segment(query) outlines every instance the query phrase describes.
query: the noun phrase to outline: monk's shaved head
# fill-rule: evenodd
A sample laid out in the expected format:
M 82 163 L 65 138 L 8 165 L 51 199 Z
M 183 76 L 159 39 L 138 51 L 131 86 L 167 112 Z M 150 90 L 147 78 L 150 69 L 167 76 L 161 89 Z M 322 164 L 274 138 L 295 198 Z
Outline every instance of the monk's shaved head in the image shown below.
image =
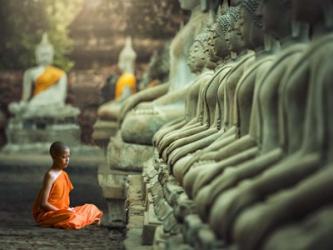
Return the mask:
M 53 158 L 54 158 L 62 153 L 66 150 L 70 148 L 69 147 L 63 143 L 59 141 L 56 141 L 55 143 L 54 141 L 50 147 L 50 151 L 49 149 L 50 154 L 52 157 Z

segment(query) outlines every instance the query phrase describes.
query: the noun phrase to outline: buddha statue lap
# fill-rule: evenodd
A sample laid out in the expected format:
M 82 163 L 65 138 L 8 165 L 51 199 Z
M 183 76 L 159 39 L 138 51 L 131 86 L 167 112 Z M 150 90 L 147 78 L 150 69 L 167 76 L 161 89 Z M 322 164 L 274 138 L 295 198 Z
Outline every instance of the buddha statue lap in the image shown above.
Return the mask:
M 315 39 L 296 61 L 289 71 L 290 76 L 283 83 L 280 89 L 281 100 L 280 109 L 283 119 L 282 146 L 286 153 L 285 157 L 278 164 L 274 164 L 258 176 L 249 180 L 241 182 L 239 186 L 220 195 L 213 206 L 211 216 L 212 226 L 220 236 L 230 240 L 231 231 L 235 222 L 241 225 L 241 222 L 247 218 L 246 214 L 247 208 L 281 190 L 292 188 L 299 182 L 317 172 L 322 164 L 323 156 L 323 139 L 320 133 L 322 130 L 322 120 L 324 116 L 318 111 L 323 109 L 314 110 L 316 100 L 322 100 L 316 89 L 316 85 L 321 81 L 321 75 L 317 65 L 321 65 L 316 57 L 320 48 L 326 46 L 331 46 L 331 36 L 329 35 L 321 39 Z M 328 2 L 321 2 L 322 5 L 313 6 L 311 18 L 317 15 L 313 13 L 318 13 L 318 7 L 328 6 Z M 250 223 L 248 227 L 237 227 L 235 234 L 244 236 L 244 232 L 251 227 Z M 217 220 L 222 223 L 217 224 L 212 221 Z M 317 16 L 317 21 L 321 19 Z
M 292 245 L 294 250 L 311 249 L 315 249 L 330 250 L 332 247 L 332 241 L 331 237 L 333 222 L 332 220 L 333 216 L 333 208 L 331 204 L 330 204 L 307 216 L 299 222 L 288 223 L 288 225 L 282 226 L 276 229 L 272 234 L 267 237 L 262 244 L 262 249 L 267 250 L 282 250 L 287 249 Z

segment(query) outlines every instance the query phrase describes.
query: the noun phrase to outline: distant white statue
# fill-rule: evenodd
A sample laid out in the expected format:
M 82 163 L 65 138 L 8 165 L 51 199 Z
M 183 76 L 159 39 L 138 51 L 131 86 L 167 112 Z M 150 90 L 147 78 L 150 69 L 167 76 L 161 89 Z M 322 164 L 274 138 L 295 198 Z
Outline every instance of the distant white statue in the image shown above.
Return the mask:
M 11 103 L 9 106 L 9 111 L 19 117 L 24 116 L 42 116 L 46 114 L 49 116 L 53 114 L 56 116 L 59 112 L 59 108 L 65 106 L 65 102 L 67 91 L 67 77 L 64 71 L 56 67 L 52 66 L 54 54 L 54 49 L 52 45 L 49 41 L 46 33 L 44 33 L 41 41 L 36 48 L 35 53 L 37 65 L 25 71 L 23 79 L 23 88 L 21 100 L 17 103 Z M 68 107 L 64 109 L 68 111 Z
M 119 78 L 116 84 L 115 95 L 115 99 L 117 100 L 122 99 L 120 100 L 125 100 L 127 97 L 136 92 L 136 79 L 134 74 L 135 72 L 135 61 L 137 56 L 132 46 L 132 41 L 131 37 L 127 37 L 126 40 L 124 48 L 121 51 L 119 55 L 118 62 L 118 66 L 122 73 L 122 74 Z

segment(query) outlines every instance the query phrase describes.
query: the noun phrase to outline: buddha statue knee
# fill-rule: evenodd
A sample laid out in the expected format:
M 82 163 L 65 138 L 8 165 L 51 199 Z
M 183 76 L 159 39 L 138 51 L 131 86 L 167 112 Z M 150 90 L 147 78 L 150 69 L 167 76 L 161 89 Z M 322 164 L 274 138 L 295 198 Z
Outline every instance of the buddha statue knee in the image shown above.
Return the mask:
M 181 5 L 193 11 L 192 12 L 190 20 L 178 34 L 171 44 L 170 53 L 170 67 L 169 82 L 170 84 L 168 94 L 156 100 L 151 104 L 151 108 L 143 108 L 143 112 L 138 109 L 127 114 L 122 124 L 121 134 L 124 142 L 152 145 L 152 138 L 155 132 L 166 122 L 183 116 L 184 112 L 184 97 L 186 92 L 186 88 L 194 79 L 194 74 L 190 70 L 186 63 L 186 59 L 189 49 L 192 44 L 195 37 L 202 29 L 206 22 L 208 15 L 200 11 L 200 2 L 196 0 L 191 1 L 182 1 Z
M 332 205 L 328 205 L 309 215 L 300 221 L 289 223 L 285 225 L 281 225 L 268 236 L 262 240 L 262 249 L 267 250 L 281 250 L 288 249 L 291 245 L 295 250 L 308 249 L 323 249 L 328 250 L 332 248 L 331 233 L 333 229 L 333 210 Z

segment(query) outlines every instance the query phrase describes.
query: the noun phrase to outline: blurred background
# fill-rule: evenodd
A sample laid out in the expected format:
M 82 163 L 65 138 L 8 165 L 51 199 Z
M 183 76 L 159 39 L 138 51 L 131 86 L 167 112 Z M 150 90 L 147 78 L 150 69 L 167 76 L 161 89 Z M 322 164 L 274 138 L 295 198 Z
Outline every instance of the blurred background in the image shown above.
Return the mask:
M 126 37 L 131 36 L 133 43 L 133 48 L 137 54 L 135 70 L 139 90 L 153 85 L 160 84 L 160 82 L 144 82 L 144 75 L 147 70 L 153 54 L 162 54 L 166 49 L 170 40 L 188 18 L 188 13 L 180 9 L 178 0 L 70 0 L 0 0 L 0 120 L 5 121 L 9 119 L 8 103 L 20 101 L 22 90 L 22 82 L 23 74 L 26 69 L 35 65 L 35 47 L 40 41 L 43 33 L 47 31 L 50 42 L 54 45 L 55 52 L 54 65 L 66 71 L 68 75 L 68 93 L 66 102 L 80 109 L 79 123 L 81 128 L 81 139 L 84 144 L 94 144 L 91 137 L 92 127 L 96 120 L 96 110 L 105 101 L 101 92 L 109 76 L 116 74 L 118 56 L 125 43 Z M 0 147 L 6 143 L 5 128 L 5 122 L 0 122 Z

